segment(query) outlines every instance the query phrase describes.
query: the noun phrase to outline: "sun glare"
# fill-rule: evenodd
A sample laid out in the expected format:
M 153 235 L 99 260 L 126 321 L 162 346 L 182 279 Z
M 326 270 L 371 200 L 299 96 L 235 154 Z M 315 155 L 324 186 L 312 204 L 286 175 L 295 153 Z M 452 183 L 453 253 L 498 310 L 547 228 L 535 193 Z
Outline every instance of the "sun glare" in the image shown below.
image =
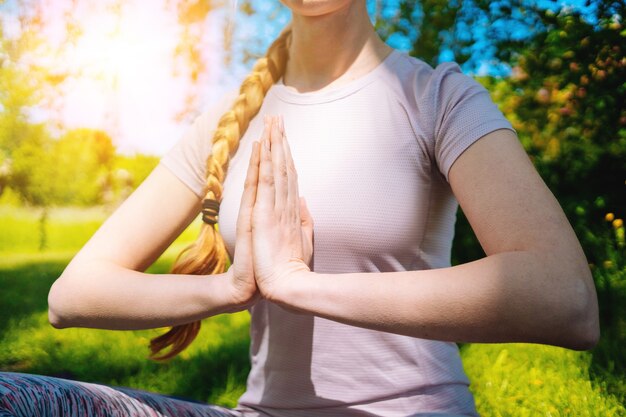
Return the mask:
M 94 71 L 93 76 L 100 77 L 104 81 L 114 84 L 118 82 L 137 81 L 143 76 L 150 77 L 155 67 L 171 69 L 172 53 L 176 36 L 175 22 L 168 21 L 166 11 L 156 6 L 156 2 L 150 7 L 137 7 L 137 1 L 134 8 L 132 3 L 127 3 L 128 6 L 120 11 L 120 15 L 116 15 L 112 12 L 101 14 L 93 12 L 87 17 L 85 33 L 78 39 L 74 53 L 75 64 L 88 70 Z M 145 5 L 147 1 L 138 4 Z
M 61 0 L 44 1 L 44 14 L 49 20 L 44 24 L 45 36 L 52 42 L 62 42 L 58 46 L 61 53 L 55 51 L 60 70 L 71 75 L 60 87 L 59 96 L 62 122 L 68 128 L 88 126 L 110 132 L 120 152 L 144 152 L 162 154 L 181 136 L 181 126 L 173 118 L 182 109 L 191 84 L 184 76 L 175 75 L 175 50 L 181 29 L 171 2 L 135 0 L 123 1 L 73 2 Z M 67 25 L 59 22 L 67 22 L 68 14 L 75 28 L 71 35 L 67 37 Z

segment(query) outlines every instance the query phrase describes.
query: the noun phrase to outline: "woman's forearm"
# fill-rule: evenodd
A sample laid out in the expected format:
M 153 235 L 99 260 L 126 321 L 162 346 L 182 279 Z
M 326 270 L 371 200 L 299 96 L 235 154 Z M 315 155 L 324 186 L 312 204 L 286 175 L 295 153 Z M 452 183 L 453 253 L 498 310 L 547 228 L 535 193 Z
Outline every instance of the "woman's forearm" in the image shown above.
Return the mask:
M 525 251 L 499 253 L 470 263 L 447 268 L 415 271 L 379 273 L 318 274 L 311 272 L 298 273 L 272 300 L 285 307 L 357 326 L 429 339 L 460 342 L 531 342 L 551 344 L 577 349 L 587 349 L 598 339 L 596 292 L 585 284 L 589 270 L 583 267 L 567 267 L 542 254 Z
M 236 309 L 229 291 L 227 273 L 207 276 L 170 274 L 149 274 L 128 269 L 103 261 L 94 261 L 77 267 L 69 266 L 63 274 L 53 285 L 49 294 L 49 319 L 53 326 L 60 328 L 71 327 L 84 327 L 123 330 L 134 330 L 179 325 Z

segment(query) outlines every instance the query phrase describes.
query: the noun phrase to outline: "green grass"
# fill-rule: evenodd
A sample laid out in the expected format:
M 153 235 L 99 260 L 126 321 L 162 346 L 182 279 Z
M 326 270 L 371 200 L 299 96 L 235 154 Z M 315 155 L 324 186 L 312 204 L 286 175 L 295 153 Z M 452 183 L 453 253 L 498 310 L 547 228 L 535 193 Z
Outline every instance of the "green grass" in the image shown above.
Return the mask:
M 549 416 L 626 416 L 626 410 L 616 397 L 606 393 L 606 384 L 591 378 L 589 372 L 593 354 L 586 352 L 578 352 L 550 346 L 526 344 L 473 344 L 462 347 L 462 357 L 466 371 L 472 382 L 471 389 L 475 395 L 477 406 L 483 416 L 509 416 L 514 417 Z
M 47 246 L 58 252 L 74 250 L 82 245 L 96 230 L 106 216 L 105 210 L 98 209 L 64 209 L 52 210 L 47 230 Z M 40 239 L 40 227 L 39 222 L 40 210 L 28 210 L 7 206 L 0 206 L 0 252 L 25 253 L 33 253 L 38 251 Z
M 0 370 L 34 373 L 137 388 L 229 406 L 233 406 L 243 392 L 248 369 L 248 313 L 218 316 L 204 321 L 200 335 L 189 349 L 168 363 L 157 363 L 147 359 L 149 339 L 165 330 L 133 331 L 109 331 L 89 329 L 54 329 L 47 323 L 47 293 L 51 284 L 61 273 L 73 254 L 91 235 L 107 215 L 103 209 L 56 209 L 49 213 L 49 239 L 51 250 L 38 252 L 37 211 L 0 206 L 0 317 Z M 625 320 L 618 320 L 619 326 L 603 333 L 600 345 L 591 352 L 576 352 L 548 346 L 524 344 L 464 345 L 460 351 L 481 416 L 625 416 L 626 412 L 622 402 L 626 399 L 624 370 L 626 337 L 621 329 Z M 199 223 L 194 223 L 147 272 L 165 273 L 181 248 L 194 239 Z

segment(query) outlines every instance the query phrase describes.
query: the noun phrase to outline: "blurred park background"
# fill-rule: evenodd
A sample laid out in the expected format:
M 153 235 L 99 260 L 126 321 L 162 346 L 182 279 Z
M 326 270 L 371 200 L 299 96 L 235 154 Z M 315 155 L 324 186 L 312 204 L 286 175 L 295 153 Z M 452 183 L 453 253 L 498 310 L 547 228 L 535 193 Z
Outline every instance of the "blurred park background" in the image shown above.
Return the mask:
M 0 0 L 0 370 L 35 373 L 144 389 L 232 406 L 243 391 L 248 365 L 248 315 L 244 313 L 205 320 L 200 336 L 187 351 L 168 363 L 148 361 L 148 340 L 164 330 L 118 332 L 86 329 L 54 330 L 47 322 L 47 291 L 76 251 L 158 163 L 159 157 L 176 142 L 192 118 L 239 82 L 290 18 L 289 11 L 277 1 L 175 0 L 144 1 Z M 531 344 L 461 345 L 461 353 L 482 416 L 626 416 L 626 276 L 624 220 L 626 213 L 626 75 L 624 1 L 444 1 L 368 0 L 368 9 L 378 32 L 389 44 L 431 64 L 454 60 L 489 89 L 495 102 L 513 124 L 538 171 L 562 205 L 585 250 L 596 283 L 601 311 L 602 339 L 597 347 L 587 353 Z M 453 264 L 465 262 L 485 256 L 460 211 L 453 253 Z M 200 226 L 197 219 L 148 271 L 154 273 L 167 272 L 176 254 L 195 238 Z

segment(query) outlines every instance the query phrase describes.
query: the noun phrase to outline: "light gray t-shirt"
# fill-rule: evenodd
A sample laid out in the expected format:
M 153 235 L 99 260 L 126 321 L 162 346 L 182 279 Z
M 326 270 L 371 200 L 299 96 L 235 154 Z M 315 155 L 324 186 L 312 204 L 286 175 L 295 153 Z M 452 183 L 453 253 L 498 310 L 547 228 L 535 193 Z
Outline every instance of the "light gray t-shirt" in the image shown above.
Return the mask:
M 380 65 L 366 75 L 338 87 L 303 94 L 278 82 L 269 90 L 258 115 L 251 122 L 231 162 L 225 183 L 218 224 L 231 254 L 235 251 L 235 226 L 252 142 L 261 138 L 263 114 L 284 114 L 285 128 L 298 174 L 301 195 L 305 197 L 315 223 L 314 271 L 328 273 L 405 271 L 448 267 L 458 204 L 447 181 L 450 167 L 463 151 L 485 134 L 498 129 L 513 129 L 491 100 L 488 91 L 449 62 L 434 68 L 395 49 Z M 251 307 L 251 370 L 240 406 L 245 415 L 298 416 L 384 416 L 477 415 L 456 344 L 422 339 L 354 327 L 318 317 L 292 313 L 263 300 Z M 200 116 L 188 132 L 160 161 L 199 196 L 203 197 L 205 161 L 211 150 L 211 137 L 221 113 L 228 108 L 234 96 Z

